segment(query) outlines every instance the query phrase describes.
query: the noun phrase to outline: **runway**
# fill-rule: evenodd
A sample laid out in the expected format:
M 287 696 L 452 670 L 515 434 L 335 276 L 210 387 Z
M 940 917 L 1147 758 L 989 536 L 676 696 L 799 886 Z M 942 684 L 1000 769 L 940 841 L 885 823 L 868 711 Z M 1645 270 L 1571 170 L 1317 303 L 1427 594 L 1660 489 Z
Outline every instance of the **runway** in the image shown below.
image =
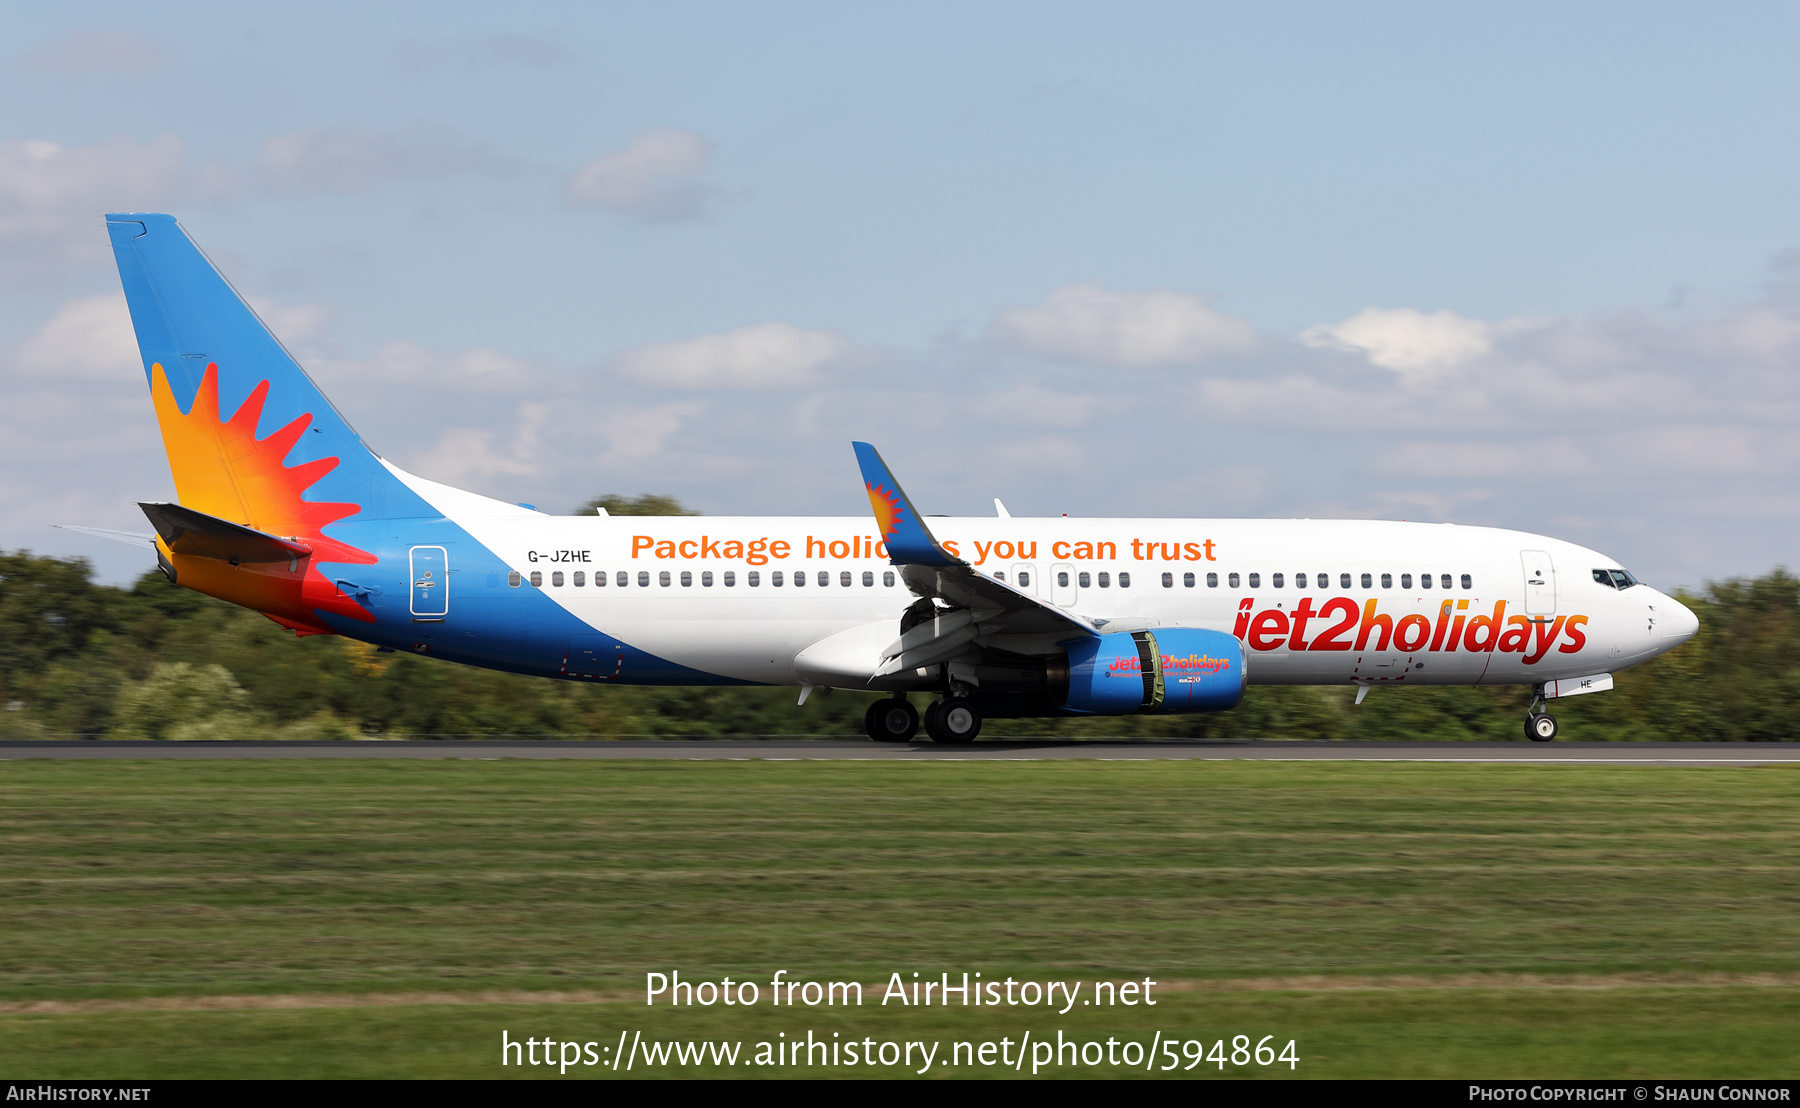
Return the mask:
M 1739 766 L 1800 763 L 1800 743 L 1472 743 L 1391 742 L 995 739 L 958 747 L 931 743 L 879 744 L 865 740 L 773 737 L 587 741 L 463 739 L 312 742 L 183 742 L 71 740 L 0 742 L 0 761 L 30 759 L 86 760 L 355 759 L 581 760 L 604 759 L 753 760 L 1211 760 L 1449 762 L 1564 765 Z

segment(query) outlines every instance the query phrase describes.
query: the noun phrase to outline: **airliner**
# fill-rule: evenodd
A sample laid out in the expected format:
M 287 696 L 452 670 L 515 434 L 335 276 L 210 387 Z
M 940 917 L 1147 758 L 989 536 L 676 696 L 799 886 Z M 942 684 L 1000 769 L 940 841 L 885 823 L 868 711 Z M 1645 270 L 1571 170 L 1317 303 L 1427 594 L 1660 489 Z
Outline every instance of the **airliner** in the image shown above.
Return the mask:
M 1614 673 L 1686 642 L 1699 628 L 1695 614 L 1594 550 L 1540 535 L 1486 527 L 1362 520 L 1012 518 L 998 499 L 994 517 L 924 516 L 872 444 L 852 443 L 871 514 L 845 517 L 559 517 L 408 474 L 370 449 L 171 215 L 108 214 L 107 223 L 178 499 L 145 505 L 159 566 L 172 583 L 258 611 L 300 636 L 336 634 L 392 650 L 513 673 L 596 684 L 797 686 L 802 705 L 813 690 L 876 690 L 864 724 L 874 741 L 909 742 L 921 727 L 939 743 L 972 742 L 987 718 L 1218 712 L 1236 707 L 1249 683 L 1355 686 L 1358 704 L 1371 689 L 1424 685 L 1530 685 L 1525 736 L 1547 742 L 1558 734 L 1547 701 L 1611 689 Z M 930 698 L 921 719 L 908 694 Z

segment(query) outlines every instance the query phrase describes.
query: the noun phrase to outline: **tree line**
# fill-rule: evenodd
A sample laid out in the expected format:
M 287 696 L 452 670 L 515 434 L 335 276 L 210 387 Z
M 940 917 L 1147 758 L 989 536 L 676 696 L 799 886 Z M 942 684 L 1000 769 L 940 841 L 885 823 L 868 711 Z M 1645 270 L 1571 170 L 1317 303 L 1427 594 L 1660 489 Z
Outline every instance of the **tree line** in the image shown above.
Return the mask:
M 563 682 L 492 672 L 375 648 L 331 635 L 299 639 L 260 615 L 172 585 L 153 569 L 127 588 L 95 584 L 87 561 L 18 553 L 0 553 L 0 739 L 87 737 L 106 738 L 608 737 L 696 735 L 856 736 L 870 694 L 840 690 L 797 707 L 794 688 L 654 688 Z M 1758 578 L 1717 581 L 1679 598 L 1699 615 L 1700 630 L 1691 642 L 1617 676 L 1614 690 L 1552 703 L 1567 740 L 1787 741 L 1800 735 L 1800 579 L 1779 567 Z M 1252 687 L 1237 710 L 1216 715 L 989 721 L 983 733 L 993 736 L 1264 738 L 1393 740 L 1520 739 L 1528 688 L 1376 688 L 1359 707 L 1348 687 Z M 670 497 L 602 497 L 588 503 L 614 514 L 676 514 L 683 510 Z

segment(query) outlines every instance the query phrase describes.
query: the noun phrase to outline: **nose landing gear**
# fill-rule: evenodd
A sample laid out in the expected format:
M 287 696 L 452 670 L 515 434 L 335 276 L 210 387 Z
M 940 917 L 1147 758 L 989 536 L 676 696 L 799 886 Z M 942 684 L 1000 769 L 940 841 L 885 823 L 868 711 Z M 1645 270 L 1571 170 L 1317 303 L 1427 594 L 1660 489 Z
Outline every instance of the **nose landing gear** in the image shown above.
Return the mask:
M 1552 716 L 1542 710 L 1545 700 L 1543 684 L 1538 684 L 1533 688 L 1534 696 L 1529 708 L 1524 727 L 1525 735 L 1532 742 L 1548 742 L 1554 739 L 1558 730 L 1557 722 Z
M 876 742 L 906 742 L 916 734 L 920 723 L 918 712 L 902 695 L 893 698 L 873 702 L 865 712 L 864 726 L 867 734 Z

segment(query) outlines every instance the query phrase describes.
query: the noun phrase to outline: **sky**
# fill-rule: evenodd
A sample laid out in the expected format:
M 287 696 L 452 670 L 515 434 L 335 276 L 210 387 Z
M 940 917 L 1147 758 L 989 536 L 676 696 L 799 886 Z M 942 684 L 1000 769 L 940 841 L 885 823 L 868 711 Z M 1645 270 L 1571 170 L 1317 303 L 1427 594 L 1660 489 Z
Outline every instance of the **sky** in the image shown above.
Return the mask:
M 1792 563 L 1800 525 L 1800 81 L 1793 76 L 1800 7 L 1784 4 L 681 3 L 9 5 L 0 10 L 0 548 L 91 558 L 101 580 L 128 581 L 154 560 L 53 523 L 147 531 L 136 502 L 174 498 L 101 219 L 106 211 L 174 212 L 377 451 L 419 475 L 562 513 L 601 493 L 668 493 L 709 514 L 861 514 L 851 438 L 876 442 L 923 512 L 986 515 L 1000 496 L 1013 514 L 1397 518 L 1513 527 L 1593 546 L 1658 586 L 1688 586 Z

